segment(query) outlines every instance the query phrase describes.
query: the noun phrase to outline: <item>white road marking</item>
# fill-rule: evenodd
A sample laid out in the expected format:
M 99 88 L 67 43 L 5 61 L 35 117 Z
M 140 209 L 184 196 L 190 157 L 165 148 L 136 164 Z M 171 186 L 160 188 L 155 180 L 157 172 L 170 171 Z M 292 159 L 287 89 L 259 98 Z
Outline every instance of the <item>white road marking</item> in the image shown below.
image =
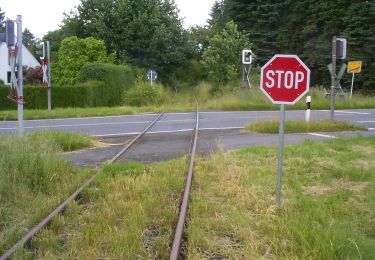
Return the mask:
M 356 121 L 359 123 L 375 123 L 375 121 Z
M 49 128 L 70 127 L 77 127 L 96 126 L 115 125 L 137 124 L 146 124 L 149 122 L 147 121 L 135 121 L 133 122 L 120 122 L 106 123 L 102 123 L 82 124 L 67 124 L 55 125 L 35 126 L 29 126 L 23 127 L 26 129 L 30 129 Z M 182 120 L 172 120 L 160 121 L 157 123 L 161 123 L 178 122 L 189 122 L 194 120 L 192 119 L 184 119 Z M 0 129 L 1 130 L 13 130 L 17 129 L 16 125 L 15 127 L 1 128 Z
M 339 113 L 350 114 L 367 115 L 371 115 L 371 113 L 363 112 L 346 111 L 335 111 L 335 113 Z
M 127 133 L 117 133 L 113 134 L 95 135 L 92 136 L 96 137 L 114 137 L 119 136 L 136 135 L 142 133 L 140 132 L 129 132 Z M 185 129 L 174 130 L 158 131 L 154 131 L 148 132 L 145 134 L 154 134 L 167 133 L 186 132 L 191 131 L 194 129 L 192 128 L 189 128 Z M 198 129 L 201 131 L 204 130 L 229 130 L 234 129 L 232 130 L 238 129 L 242 129 L 245 127 L 224 127 L 222 128 L 202 128 Z
M 115 118 L 135 117 L 146 116 L 154 116 L 159 114 L 152 113 L 148 114 L 144 113 L 146 114 L 140 114 L 126 115 L 108 116 L 101 116 L 85 117 L 59 118 L 41 119 L 31 119 L 25 120 L 25 122 L 29 121 L 33 122 L 46 121 L 54 121 L 73 120 L 77 120 L 96 119 Z M 18 122 L 14 120 L 10 121 L 2 121 L 5 122 Z
M 375 131 L 375 128 L 368 128 L 369 131 Z
M 199 112 L 199 114 L 220 114 L 241 113 L 277 113 L 280 111 L 269 110 L 265 110 L 267 111 L 211 111 L 203 112 Z
M 338 138 L 336 136 L 328 135 L 324 134 L 312 133 L 307 133 L 310 135 L 315 136 L 329 138 L 333 138 L 331 139 Z

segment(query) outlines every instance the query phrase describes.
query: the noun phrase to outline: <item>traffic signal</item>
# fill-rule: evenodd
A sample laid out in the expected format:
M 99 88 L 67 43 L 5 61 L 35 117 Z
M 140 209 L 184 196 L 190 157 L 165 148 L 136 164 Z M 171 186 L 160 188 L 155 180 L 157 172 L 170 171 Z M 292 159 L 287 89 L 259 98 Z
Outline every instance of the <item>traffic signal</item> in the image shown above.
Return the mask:
M 8 47 L 15 46 L 15 30 L 14 21 L 10 20 L 7 20 L 6 23 L 6 42 Z
M 36 54 L 38 54 L 39 55 L 41 60 L 43 60 L 46 56 L 46 49 L 45 42 L 40 42 L 40 43 L 36 45 L 37 51 L 36 49 Z
M 344 38 L 336 38 L 336 58 L 339 59 L 346 59 L 346 54 L 347 40 Z
M 253 54 L 251 50 L 243 50 L 242 55 L 242 63 L 245 64 L 251 64 L 252 62 L 252 56 Z

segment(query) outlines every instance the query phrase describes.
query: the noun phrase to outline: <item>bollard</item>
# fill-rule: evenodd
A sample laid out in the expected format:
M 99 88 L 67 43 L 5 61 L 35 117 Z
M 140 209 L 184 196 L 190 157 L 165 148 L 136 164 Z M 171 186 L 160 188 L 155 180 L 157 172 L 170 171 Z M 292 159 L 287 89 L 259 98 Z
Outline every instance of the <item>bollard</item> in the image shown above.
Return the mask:
M 310 121 L 310 117 L 311 101 L 311 96 L 307 96 L 306 99 L 306 108 L 305 117 L 305 121 L 308 122 Z

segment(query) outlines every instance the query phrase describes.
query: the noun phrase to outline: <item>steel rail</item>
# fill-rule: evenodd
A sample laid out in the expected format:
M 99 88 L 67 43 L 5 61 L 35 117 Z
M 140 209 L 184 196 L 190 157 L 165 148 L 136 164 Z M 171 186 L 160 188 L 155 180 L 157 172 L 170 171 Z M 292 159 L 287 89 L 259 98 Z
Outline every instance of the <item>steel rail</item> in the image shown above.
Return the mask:
M 181 243 L 182 241 L 188 208 L 189 199 L 192 181 L 193 175 L 194 163 L 196 151 L 198 135 L 199 127 L 199 118 L 198 103 L 196 106 L 196 122 L 194 130 L 194 135 L 193 144 L 191 148 L 190 162 L 187 176 L 183 198 L 181 203 L 178 221 L 176 226 L 174 238 L 170 255 L 170 260 L 177 260 L 180 254 Z
M 42 229 L 49 224 L 51 220 L 63 211 L 68 204 L 77 198 L 77 197 L 83 190 L 85 188 L 91 184 L 99 174 L 101 172 L 97 172 L 92 176 L 72 194 L 51 213 L 38 224 L 34 227 L 15 244 L 1 256 L 0 255 L 0 260 L 5 260 L 12 256 L 15 252 L 27 243 Z M 110 164 L 114 162 L 119 158 L 133 145 L 165 114 L 162 112 L 138 135 L 110 160 L 105 163 Z

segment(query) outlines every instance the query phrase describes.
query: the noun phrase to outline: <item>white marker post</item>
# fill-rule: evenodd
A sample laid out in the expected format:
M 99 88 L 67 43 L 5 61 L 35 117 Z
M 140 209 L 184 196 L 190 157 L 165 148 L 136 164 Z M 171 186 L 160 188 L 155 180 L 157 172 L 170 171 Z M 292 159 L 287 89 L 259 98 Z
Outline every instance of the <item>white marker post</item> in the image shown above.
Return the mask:
M 310 121 L 310 114 L 311 110 L 310 112 L 311 106 L 311 96 L 307 96 L 306 99 L 306 108 L 305 117 L 305 121 L 308 122 Z

